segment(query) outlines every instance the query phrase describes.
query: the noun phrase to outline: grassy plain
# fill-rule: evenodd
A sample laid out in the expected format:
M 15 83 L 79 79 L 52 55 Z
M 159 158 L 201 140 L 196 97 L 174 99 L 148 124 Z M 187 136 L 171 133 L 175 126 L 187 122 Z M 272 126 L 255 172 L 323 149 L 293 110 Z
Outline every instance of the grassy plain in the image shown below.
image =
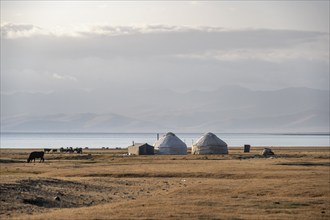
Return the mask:
M 26 159 L 31 150 L 15 149 L 0 149 L 0 219 L 267 219 L 330 219 L 330 147 L 294 147 L 290 148 L 273 148 L 276 155 L 271 158 L 264 158 L 260 156 L 262 148 L 252 148 L 251 153 L 243 153 L 243 148 L 229 148 L 229 155 L 190 155 L 178 156 L 170 155 L 130 156 L 124 155 L 127 150 L 86 150 L 81 154 L 67 154 L 53 153 L 45 154 L 45 163 L 26 163 Z

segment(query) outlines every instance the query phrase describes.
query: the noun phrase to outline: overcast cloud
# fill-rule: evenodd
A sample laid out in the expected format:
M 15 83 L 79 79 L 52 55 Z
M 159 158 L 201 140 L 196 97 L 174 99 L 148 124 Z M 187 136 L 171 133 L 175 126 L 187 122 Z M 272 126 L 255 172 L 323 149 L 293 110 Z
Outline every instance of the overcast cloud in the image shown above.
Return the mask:
M 103 26 L 91 27 L 87 30 L 79 30 L 62 35 L 58 35 L 32 25 L 24 25 L 4 24 L 2 28 L 2 52 L 7 56 L 2 56 L 2 92 L 7 93 L 18 91 L 32 92 L 36 91 L 45 92 L 66 89 L 73 89 L 91 90 L 103 87 L 108 89 L 120 87 L 128 87 L 139 85 L 145 88 L 157 88 L 161 87 L 179 91 L 187 91 L 195 89 L 209 90 L 216 89 L 224 85 L 238 85 L 254 89 L 276 89 L 288 87 L 305 87 L 325 89 L 330 88 L 328 79 L 329 73 L 329 34 L 321 32 L 281 30 L 247 29 L 237 30 L 227 30 L 209 27 L 151 26 L 140 27 L 130 26 Z
M 169 3 L 149 3 L 149 12 L 145 10 L 142 3 L 132 2 L 136 7 L 128 7 L 126 3 L 95 2 L 95 4 L 79 2 L 64 6 L 63 3 L 47 3 L 33 2 L 23 3 L 25 10 L 20 7 L 18 2 L 10 3 L 5 1 L 2 5 L 1 42 L 1 113 L 3 117 L 19 114 L 41 114 L 71 112 L 106 112 L 115 109 L 122 112 L 122 109 L 110 107 L 114 103 L 118 104 L 122 93 L 133 94 L 138 90 L 146 90 L 152 93 L 162 90 L 166 91 L 187 92 L 195 90 L 206 91 L 214 91 L 225 86 L 238 86 L 256 90 L 273 90 L 294 87 L 304 87 L 316 89 L 329 90 L 329 6 L 327 2 L 312 3 L 288 2 L 271 3 L 259 2 L 244 3 L 241 7 L 237 2 L 230 4 L 226 2 L 182 2 L 176 7 Z M 105 103 L 90 107 L 85 104 L 99 98 L 106 99 Z M 33 100 L 37 97 L 41 100 L 51 99 L 47 106 L 42 107 L 31 105 L 42 101 Z M 133 22 L 118 12 L 130 12 L 137 22 Z M 67 110 L 60 106 L 74 101 L 76 106 L 69 105 Z M 52 8 L 47 4 L 55 4 L 48 16 L 43 17 L 44 13 Z M 82 16 L 84 11 L 91 8 L 89 16 Z M 91 15 L 95 15 L 92 22 L 86 22 Z M 76 17 L 71 19 L 69 12 L 76 13 Z M 129 98 L 121 102 L 135 102 Z M 173 12 L 174 21 L 167 12 Z M 62 18 L 68 18 L 67 26 Z M 144 14 L 150 13 L 149 21 Z M 196 15 L 200 15 L 198 20 L 195 19 Z

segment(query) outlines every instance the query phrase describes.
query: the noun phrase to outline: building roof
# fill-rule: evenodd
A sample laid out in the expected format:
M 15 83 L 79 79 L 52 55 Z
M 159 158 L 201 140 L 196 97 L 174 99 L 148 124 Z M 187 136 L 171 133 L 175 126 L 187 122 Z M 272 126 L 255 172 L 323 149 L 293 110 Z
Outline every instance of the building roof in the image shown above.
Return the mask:
M 191 154 L 228 154 L 228 148 L 226 143 L 219 138 L 214 134 L 209 132 L 209 133 L 204 134 L 202 137 L 197 140 L 195 144 L 193 144 L 191 152 L 193 153 Z
M 228 145 L 214 134 L 210 132 L 209 132 L 205 134 L 195 142 L 194 146 L 202 147 L 211 146 L 226 146 Z
M 156 141 L 154 145 L 155 149 L 166 148 L 187 148 L 186 144 L 173 133 L 171 132 L 169 132 L 167 133 L 157 141 Z
M 146 145 L 153 146 L 148 144 L 148 143 L 133 143 L 135 144 L 127 147 L 139 147 L 145 145 Z
M 187 148 L 186 144 L 177 137 L 174 133 L 170 132 L 169 132 L 161 138 L 157 141 L 156 141 L 154 145 L 154 149 L 156 154 L 179 155 L 186 155 L 187 153 Z

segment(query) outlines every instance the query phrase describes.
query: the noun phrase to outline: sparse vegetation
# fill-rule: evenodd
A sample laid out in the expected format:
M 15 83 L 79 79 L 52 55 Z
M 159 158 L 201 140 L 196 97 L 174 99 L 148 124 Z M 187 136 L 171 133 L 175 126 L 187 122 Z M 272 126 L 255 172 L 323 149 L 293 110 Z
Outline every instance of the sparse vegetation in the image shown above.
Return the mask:
M 84 149 L 83 154 L 72 154 L 50 153 L 45 156 L 45 163 L 26 163 L 26 158 L 31 150 L 11 149 L 0 149 L 0 191 L 1 195 L 0 206 L 0 218 L 37 219 L 172 219 L 324 219 L 330 219 L 330 147 L 318 148 L 272 148 L 275 153 L 274 157 L 266 158 L 260 156 L 262 148 L 254 148 L 248 153 L 243 153 L 243 148 L 229 148 L 229 155 L 168 155 L 126 156 L 127 149 L 116 149 L 102 150 Z

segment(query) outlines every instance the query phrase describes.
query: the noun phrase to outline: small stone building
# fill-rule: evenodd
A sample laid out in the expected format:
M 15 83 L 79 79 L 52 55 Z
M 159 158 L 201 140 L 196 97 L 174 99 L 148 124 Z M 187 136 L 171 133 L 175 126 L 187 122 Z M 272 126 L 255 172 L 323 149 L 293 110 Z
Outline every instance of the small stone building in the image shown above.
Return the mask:
M 146 143 L 136 143 L 133 145 L 128 147 L 128 154 L 131 155 L 154 155 L 154 147 Z

